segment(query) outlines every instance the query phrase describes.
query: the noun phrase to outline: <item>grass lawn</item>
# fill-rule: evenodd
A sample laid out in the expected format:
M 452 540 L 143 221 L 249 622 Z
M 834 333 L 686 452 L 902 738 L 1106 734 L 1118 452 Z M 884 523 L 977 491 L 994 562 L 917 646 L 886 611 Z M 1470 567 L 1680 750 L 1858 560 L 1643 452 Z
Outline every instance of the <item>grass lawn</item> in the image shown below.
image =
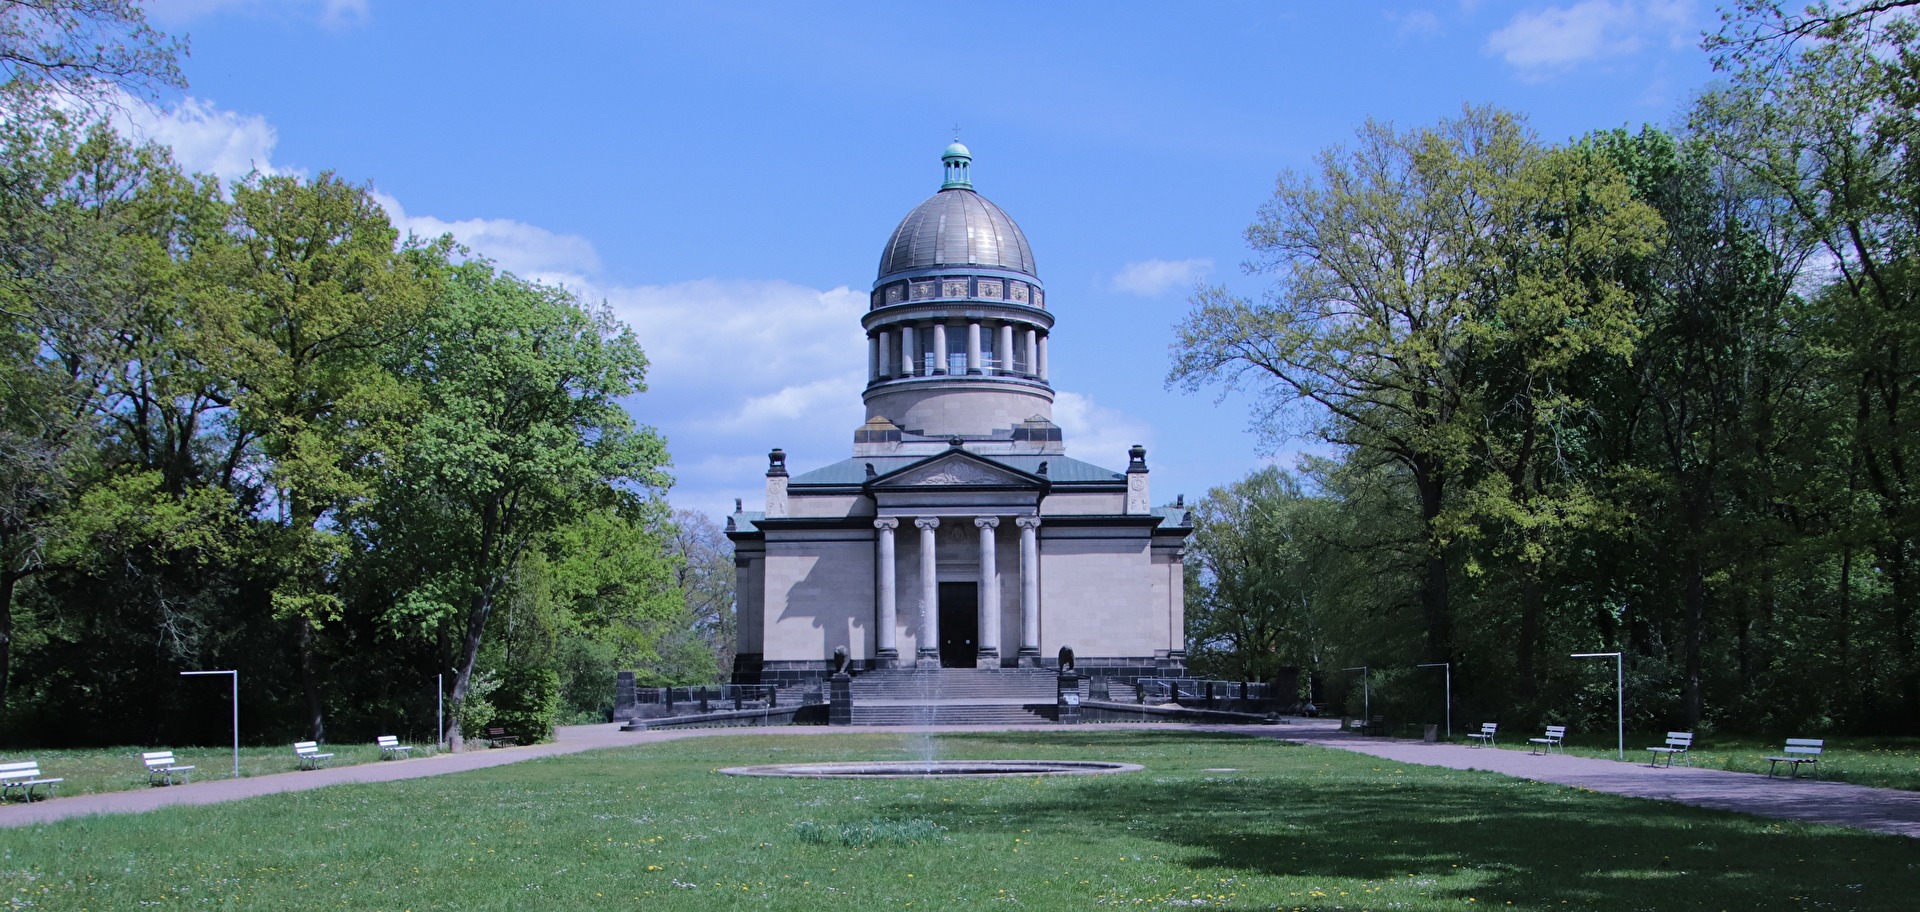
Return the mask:
M 730 735 L 543 759 L 452 776 L 337 788 L 131 816 L 83 819 L 0 832 L 0 908 L 69 909 L 504 910 L 579 909 L 746 910 L 1190 908 L 1322 910 L 1543 909 L 1911 909 L 1920 887 L 1920 857 L 1910 839 L 1744 817 L 1469 772 L 1403 766 L 1349 753 L 1231 735 L 1085 730 L 927 736 L 871 734 L 789 737 Z M 1098 759 L 1144 763 L 1145 772 L 1105 776 L 959 781 L 749 779 L 720 776 L 713 769 L 742 764 L 921 757 L 929 747 L 939 758 Z
M 63 779 L 56 794 L 64 796 L 149 788 L 148 775 L 141 759 L 142 752 L 169 749 L 165 747 L 118 747 L 110 748 L 44 749 L 0 749 L 0 761 L 37 760 L 45 776 Z M 234 778 L 234 753 L 231 747 L 173 747 L 177 764 L 194 766 L 190 781 Z M 238 753 L 242 778 L 299 770 L 291 745 L 272 747 L 242 747 Z M 360 744 L 329 744 L 321 750 L 336 755 L 324 763 L 328 768 L 381 761 L 380 751 L 374 743 Z M 413 744 L 412 756 L 426 756 L 434 752 L 431 737 L 426 745 Z
M 1828 738 L 1818 763 L 1819 778 L 1873 787 L 1920 791 L 1920 738 L 1904 737 L 1862 738 Z M 1692 766 L 1714 769 L 1765 774 L 1769 766 L 1765 757 L 1780 756 L 1786 739 L 1717 734 L 1697 736 L 1690 753 Z M 1620 739 L 1613 729 L 1602 732 L 1571 733 L 1564 744 L 1568 754 L 1605 759 L 1618 759 Z M 1645 748 L 1664 744 L 1665 732 L 1625 734 L 1625 761 L 1646 764 L 1651 756 Z M 1503 749 L 1528 750 L 1528 738 L 1540 735 L 1539 730 L 1504 734 L 1500 745 Z M 1813 776 L 1811 769 L 1802 768 L 1801 776 Z M 1779 775 L 1787 774 L 1782 765 Z M 1817 732 L 1806 737 L 1821 737 Z

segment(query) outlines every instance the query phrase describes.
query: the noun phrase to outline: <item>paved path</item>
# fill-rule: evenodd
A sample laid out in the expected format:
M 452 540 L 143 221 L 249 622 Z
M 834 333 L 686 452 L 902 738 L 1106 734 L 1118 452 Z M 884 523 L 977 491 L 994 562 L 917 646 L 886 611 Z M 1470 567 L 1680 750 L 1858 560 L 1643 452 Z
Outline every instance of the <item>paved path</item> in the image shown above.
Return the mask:
M 1405 763 L 1487 771 L 1619 795 L 1669 801 L 1776 818 L 1859 828 L 1920 838 L 1920 793 L 1802 779 L 1790 780 L 1701 768 L 1651 768 L 1645 764 L 1560 755 L 1534 755 L 1515 749 L 1486 749 L 1355 736 L 1329 720 L 1297 720 L 1282 726 L 1182 726 L 1200 730 L 1233 732 L 1353 751 Z M 341 784 L 392 781 L 497 766 L 539 757 L 697 737 L 741 735 L 819 736 L 848 733 L 849 729 L 808 726 L 621 732 L 616 725 L 562 727 L 555 743 L 485 750 L 236 779 L 210 780 L 172 787 L 72 796 L 34 803 L 0 805 L 0 829 L 101 814 L 135 813 L 175 804 L 206 804 Z M 972 732 L 987 730 L 1059 731 L 1059 726 L 1043 724 L 1028 726 L 923 726 L 858 729 L 871 733 Z M 1141 725 L 1101 724 L 1099 730 L 1131 728 L 1166 731 L 1166 722 Z
M 1537 756 L 1520 749 L 1493 749 L 1358 736 L 1340 730 L 1337 721 L 1299 720 L 1285 727 L 1246 729 L 1252 733 L 1357 752 L 1405 763 L 1471 770 L 1484 770 L 1543 782 L 1587 788 L 1604 793 L 1666 801 L 1782 819 L 1859 828 L 1884 833 L 1920 838 L 1920 793 L 1807 779 L 1770 778 L 1759 774 L 1686 767 L 1651 767 L 1646 763 L 1550 754 Z

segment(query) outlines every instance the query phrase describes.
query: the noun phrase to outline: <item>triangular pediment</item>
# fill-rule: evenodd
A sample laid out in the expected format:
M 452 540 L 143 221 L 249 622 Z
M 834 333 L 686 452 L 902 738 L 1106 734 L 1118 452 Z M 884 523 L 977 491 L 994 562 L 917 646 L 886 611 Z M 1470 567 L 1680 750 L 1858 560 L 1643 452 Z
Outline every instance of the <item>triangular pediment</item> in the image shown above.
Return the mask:
M 872 487 L 886 489 L 950 487 L 1031 487 L 1043 481 L 1025 473 L 992 463 L 967 453 L 959 452 L 932 457 L 928 461 L 909 466 L 875 480 Z

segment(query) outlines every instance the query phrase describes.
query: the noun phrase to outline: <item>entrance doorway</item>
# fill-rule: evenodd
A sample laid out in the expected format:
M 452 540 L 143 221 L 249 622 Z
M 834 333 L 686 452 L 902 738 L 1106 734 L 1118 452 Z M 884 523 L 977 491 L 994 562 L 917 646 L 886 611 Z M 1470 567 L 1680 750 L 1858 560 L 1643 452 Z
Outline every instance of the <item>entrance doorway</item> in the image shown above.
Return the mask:
M 978 586 L 977 582 L 940 582 L 938 586 L 939 653 L 942 667 L 963 668 L 977 667 L 978 616 L 977 612 Z

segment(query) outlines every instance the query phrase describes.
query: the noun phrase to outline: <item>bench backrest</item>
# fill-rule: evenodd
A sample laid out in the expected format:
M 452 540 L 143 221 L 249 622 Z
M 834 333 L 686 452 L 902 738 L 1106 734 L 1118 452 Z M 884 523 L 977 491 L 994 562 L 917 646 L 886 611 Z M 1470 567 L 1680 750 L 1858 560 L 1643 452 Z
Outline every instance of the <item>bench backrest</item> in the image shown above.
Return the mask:
M 8 781 L 18 779 L 32 779 L 41 777 L 41 772 L 36 761 L 25 761 L 4 764 L 0 764 L 0 781 Z
M 1690 745 L 1694 735 L 1689 732 L 1668 732 L 1666 738 L 1666 747 L 1680 749 L 1690 749 Z
M 385 735 L 383 736 L 377 736 L 377 745 L 384 748 L 389 747 L 398 747 L 398 740 L 397 736 Z
M 295 742 L 293 746 L 297 754 L 301 754 L 318 753 L 320 749 L 316 741 L 305 741 L 303 742 Z
M 1546 727 L 1545 738 L 1557 740 L 1563 738 L 1566 731 L 1566 726 L 1553 726 L 1551 725 Z
M 1824 739 L 1788 739 L 1784 748 L 1785 753 L 1795 754 L 1818 755 L 1823 753 Z
M 1497 734 L 1498 723 L 1483 723 L 1481 727 L 1481 733 L 1488 735 Z
M 142 753 L 143 762 L 148 768 L 170 766 L 175 764 L 174 752 L 169 751 L 147 752 Z

